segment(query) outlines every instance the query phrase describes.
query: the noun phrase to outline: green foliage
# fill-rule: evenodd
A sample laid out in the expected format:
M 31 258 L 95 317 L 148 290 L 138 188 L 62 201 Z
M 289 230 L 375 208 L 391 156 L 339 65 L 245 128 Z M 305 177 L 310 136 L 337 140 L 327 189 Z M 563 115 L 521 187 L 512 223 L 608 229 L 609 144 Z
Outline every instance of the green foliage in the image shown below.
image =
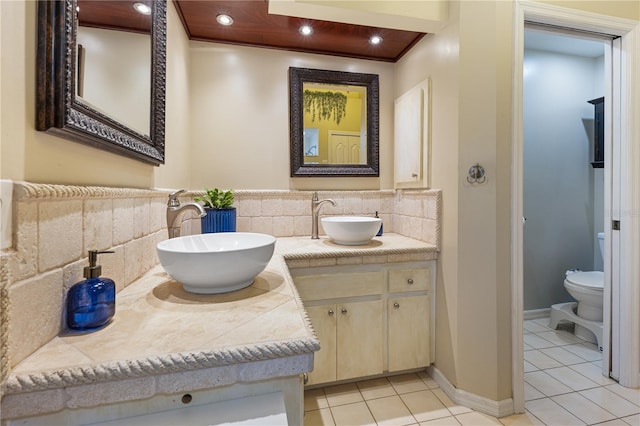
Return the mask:
M 201 201 L 204 202 L 204 206 L 208 208 L 214 208 L 223 209 L 232 207 L 234 200 L 234 196 L 232 190 L 224 191 L 220 190 L 217 188 L 211 189 L 205 188 L 206 195 L 202 196 L 198 196 L 194 197 L 194 201 L 199 202 Z
M 304 109 L 306 113 L 311 113 L 312 121 L 314 121 L 318 118 L 328 120 L 333 116 L 333 120 L 339 125 L 341 120 L 346 114 L 346 110 L 347 96 L 343 93 L 339 92 L 310 90 L 306 89 L 303 94 Z

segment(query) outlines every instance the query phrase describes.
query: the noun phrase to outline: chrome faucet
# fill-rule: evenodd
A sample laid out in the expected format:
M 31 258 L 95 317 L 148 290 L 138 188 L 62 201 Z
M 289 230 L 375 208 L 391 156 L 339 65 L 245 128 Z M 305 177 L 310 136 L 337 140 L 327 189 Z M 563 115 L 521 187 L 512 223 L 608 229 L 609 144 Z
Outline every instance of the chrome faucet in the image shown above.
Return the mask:
M 312 199 L 312 232 L 311 239 L 319 239 L 318 232 L 319 213 L 321 206 L 325 203 L 331 203 L 335 208 L 336 202 L 332 199 L 327 199 L 319 200 L 318 193 L 314 191 Z
M 198 217 L 202 217 L 206 215 L 204 208 L 199 204 L 194 202 L 181 205 L 178 199 L 178 195 L 186 191 L 183 189 L 170 194 L 167 206 L 167 223 L 169 238 L 179 237 L 181 233 L 181 225 L 184 214 L 189 210 L 194 210 L 198 213 Z

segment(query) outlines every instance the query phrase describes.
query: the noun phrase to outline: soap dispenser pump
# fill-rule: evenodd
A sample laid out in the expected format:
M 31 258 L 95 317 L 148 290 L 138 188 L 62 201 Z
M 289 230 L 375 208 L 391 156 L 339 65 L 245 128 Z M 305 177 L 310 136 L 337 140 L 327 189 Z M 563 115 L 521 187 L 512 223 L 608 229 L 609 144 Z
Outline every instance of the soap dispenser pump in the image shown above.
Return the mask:
M 101 251 L 91 250 L 88 252 L 89 266 L 84 268 L 84 274 L 85 280 L 79 282 L 73 285 L 70 289 L 67 296 L 67 324 L 70 329 L 79 330 L 91 330 L 96 329 L 108 323 L 115 314 L 115 284 L 113 280 L 101 276 L 101 266 L 97 264 L 97 255 L 103 253 L 115 253 L 112 251 Z
M 376 232 L 376 236 L 382 236 L 383 234 L 383 225 L 382 220 L 380 226 L 380 227 L 377 233 Z M 378 211 L 375 212 L 375 217 L 378 218 L 379 218 L 378 213 Z

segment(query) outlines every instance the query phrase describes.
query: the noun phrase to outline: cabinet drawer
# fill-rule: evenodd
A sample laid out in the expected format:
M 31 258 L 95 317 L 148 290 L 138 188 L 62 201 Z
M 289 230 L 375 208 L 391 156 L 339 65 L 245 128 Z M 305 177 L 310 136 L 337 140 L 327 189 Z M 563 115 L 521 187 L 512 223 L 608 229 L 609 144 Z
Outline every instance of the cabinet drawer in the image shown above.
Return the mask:
M 423 291 L 429 289 L 430 271 L 428 268 L 421 268 L 417 269 L 403 269 L 389 270 L 389 292 L 396 293 L 394 292 Z
M 376 271 L 374 272 L 344 273 L 338 274 L 325 274 L 309 276 L 299 276 L 294 278 L 294 282 L 302 300 L 307 301 L 374 295 L 378 295 L 382 293 L 384 284 L 384 271 Z

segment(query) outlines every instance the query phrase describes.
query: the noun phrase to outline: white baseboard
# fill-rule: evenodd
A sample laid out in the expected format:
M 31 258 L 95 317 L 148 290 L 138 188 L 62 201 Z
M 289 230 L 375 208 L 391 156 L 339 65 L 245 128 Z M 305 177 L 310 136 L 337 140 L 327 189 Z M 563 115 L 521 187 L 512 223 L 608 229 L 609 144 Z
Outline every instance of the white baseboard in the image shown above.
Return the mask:
M 512 398 L 499 401 L 492 400 L 466 391 L 455 388 L 443 374 L 438 369 L 433 366 L 428 366 L 428 373 L 451 400 L 458 404 L 489 415 L 500 418 L 514 414 L 514 407 Z
M 542 308 L 544 309 L 540 309 L 528 310 L 523 312 L 523 316 L 524 320 L 528 320 L 533 319 L 549 317 L 550 315 L 550 308 Z

